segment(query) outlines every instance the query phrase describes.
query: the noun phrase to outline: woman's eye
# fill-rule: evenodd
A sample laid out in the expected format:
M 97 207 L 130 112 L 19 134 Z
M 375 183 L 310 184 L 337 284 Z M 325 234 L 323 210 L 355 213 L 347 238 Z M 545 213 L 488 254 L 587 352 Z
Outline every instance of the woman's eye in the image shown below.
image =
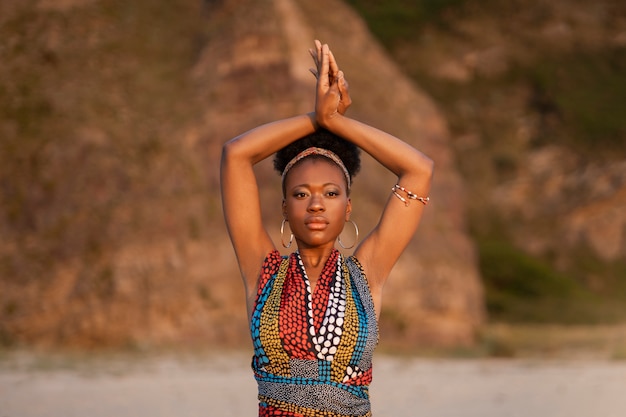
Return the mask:
M 326 194 L 330 197 L 335 197 L 339 195 L 339 193 L 335 191 L 330 191 Z
M 302 192 L 298 192 L 294 194 L 294 197 L 299 198 L 304 198 L 306 197 L 306 193 Z

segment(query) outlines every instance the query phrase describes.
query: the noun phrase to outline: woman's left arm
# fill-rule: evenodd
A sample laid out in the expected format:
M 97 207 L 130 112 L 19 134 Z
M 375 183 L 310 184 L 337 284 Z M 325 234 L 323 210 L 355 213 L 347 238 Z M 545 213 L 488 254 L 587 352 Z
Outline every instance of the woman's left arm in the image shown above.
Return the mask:
M 434 164 L 432 160 L 410 145 L 391 135 L 375 128 L 343 116 L 338 116 L 323 127 L 354 143 L 397 176 L 396 184 L 405 190 L 398 189 L 390 193 L 379 222 L 372 231 L 356 249 L 355 255 L 367 269 L 368 278 L 375 281 L 382 286 L 386 280 L 392 268 L 414 235 L 420 222 L 429 195 L 433 173 Z M 418 199 L 410 199 L 407 191 L 418 197 L 424 198 L 423 202 Z M 391 189 L 395 184 L 388 184 Z
M 341 80 L 331 84 L 324 72 L 328 70 L 329 52 L 328 48 L 325 44 L 321 51 L 322 58 L 319 69 L 321 75 L 318 79 L 316 99 L 316 118 L 319 125 L 354 143 L 397 176 L 397 185 L 404 188 L 390 193 L 379 222 L 372 231 L 356 249 L 355 254 L 366 270 L 369 281 L 381 289 L 393 266 L 409 243 L 418 228 L 430 190 L 434 165 L 432 160 L 412 146 L 388 133 L 343 115 L 336 111 L 339 93 L 337 85 Z M 409 198 L 407 191 L 418 197 L 423 197 L 424 201 Z

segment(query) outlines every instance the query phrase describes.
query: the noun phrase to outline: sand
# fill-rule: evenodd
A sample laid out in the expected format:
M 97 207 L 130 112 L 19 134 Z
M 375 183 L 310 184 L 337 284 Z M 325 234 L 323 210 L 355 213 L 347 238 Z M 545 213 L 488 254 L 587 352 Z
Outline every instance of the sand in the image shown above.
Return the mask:
M 198 416 L 240 417 L 256 415 L 256 386 L 249 367 L 249 355 L 241 352 L 202 355 L 169 355 L 78 360 L 44 359 L 21 355 L 0 362 L 0 417 L 37 417 L 42 416 L 85 417 L 148 417 L 194 417 Z M 540 360 L 437 360 L 379 355 L 375 356 L 375 375 L 371 391 L 374 417 L 514 417 L 518 416 L 561 417 L 626 417 L 626 363 L 601 360 L 544 361 Z

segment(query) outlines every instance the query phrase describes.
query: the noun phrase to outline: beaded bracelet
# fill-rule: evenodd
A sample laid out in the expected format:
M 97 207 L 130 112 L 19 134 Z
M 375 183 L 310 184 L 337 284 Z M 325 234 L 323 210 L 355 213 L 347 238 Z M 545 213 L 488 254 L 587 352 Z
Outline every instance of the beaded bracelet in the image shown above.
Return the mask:
M 407 194 L 408 199 L 417 200 L 426 205 L 429 203 L 430 199 L 429 197 L 421 197 L 406 189 L 398 184 L 396 184 L 392 189 L 392 191 L 396 197 L 402 201 L 405 205 L 409 207 L 410 201 L 400 195 L 397 190 L 399 190 Z

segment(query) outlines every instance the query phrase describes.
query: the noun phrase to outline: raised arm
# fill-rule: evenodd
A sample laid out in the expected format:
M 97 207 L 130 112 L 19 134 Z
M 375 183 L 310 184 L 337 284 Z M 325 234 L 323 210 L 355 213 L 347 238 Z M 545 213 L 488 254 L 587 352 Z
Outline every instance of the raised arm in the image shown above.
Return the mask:
M 248 297 L 254 297 L 259 271 L 265 256 L 275 247 L 262 223 L 258 186 L 253 170 L 253 166 L 294 141 L 314 132 L 318 127 L 314 112 L 262 125 L 228 141 L 223 147 L 221 166 L 221 186 L 223 210 L 228 231 L 236 254 Z M 338 112 L 344 115 L 351 103 L 347 82 L 341 73 L 341 82 L 337 82 L 340 72 L 331 52 L 328 58 L 325 76 L 330 77 L 337 85 L 339 99 Z M 317 66 L 321 56 L 321 44 L 316 40 L 316 47 L 309 50 Z M 319 73 L 313 68 L 312 73 L 317 78 Z
M 316 120 L 319 125 L 354 143 L 374 158 L 397 176 L 397 184 L 406 190 L 398 189 L 395 193 L 391 192 L 378 224 L 356 249 L 355 254 L 363 265 L 370 281 L 375 287 L 374 292 L 380 292 L 393 266 L 410 241 L 418 227 L 425 205 L 419 200 L 410 199 L 406 191 L 418 196 L 426 198 L 429 194 L 433 171 L 433 161 L 415 148 L 390 134 L 347 117 L 338 112 L 339 92 L 338 85 L 341 81 L 342 73 L 335 83 L 330 82 L 327 74 L 332 56 L 326 44 L 317 48 L 321 57 L 318 63 L 318 76 L 316 99 Z M 396 184 L 389 184 L 390 189 Z
M 262 220 L 258 186 L 254 172 L 253 166 L 295 140 L 316 131 L 313 113 L 290 118 L 262 125 L 230 140 L 223 147 L 221 163 L 221 187 L 223 210 L 227 227 L 238 261 L 248 298 L 255 294 L 258 275 L 265 256 L 275 247 L 263 225 Z

